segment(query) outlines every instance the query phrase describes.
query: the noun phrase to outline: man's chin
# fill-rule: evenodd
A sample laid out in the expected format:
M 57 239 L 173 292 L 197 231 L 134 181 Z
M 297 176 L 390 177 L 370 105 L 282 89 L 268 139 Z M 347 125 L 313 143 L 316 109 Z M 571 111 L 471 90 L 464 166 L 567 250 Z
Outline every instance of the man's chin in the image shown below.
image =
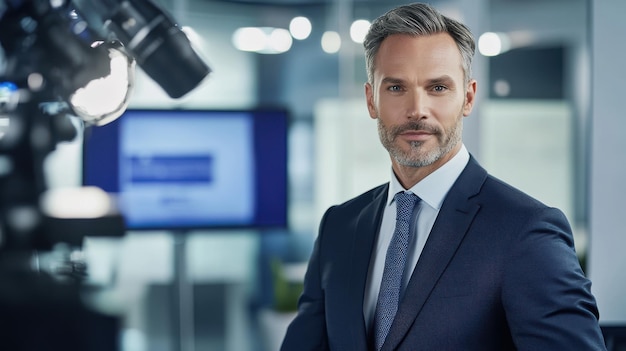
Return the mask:
M 431 154 L 424 154 L 422 153 L 418 154 L 412 153 L 410 154 L 406 154 L 398 155 L 394 156 L 395 161 L 400 165 L 408 167 L 414 167 L 416 168 L 430 166 L 440 158 Z

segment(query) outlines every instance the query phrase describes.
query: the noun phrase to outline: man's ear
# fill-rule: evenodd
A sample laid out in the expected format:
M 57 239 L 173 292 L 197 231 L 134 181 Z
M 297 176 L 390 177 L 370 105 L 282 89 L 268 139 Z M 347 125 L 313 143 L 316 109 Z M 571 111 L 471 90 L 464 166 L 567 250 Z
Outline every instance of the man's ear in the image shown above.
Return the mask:
M 465 100 L 463 108 L 463 116 L 468 116 L 471 112 L 472 111 L 476 96 L 477 88 L 477 84 L 476 80 L 472 79 L 468 84 L 465 94 Z
M 369 83 L 365 83 L 365 93 L 367 106 L 369 113 L 370 117 L 374 119 L 378 118 L 378 114 L 374 103 L 374 97 L 373 88 L 371 84 Z

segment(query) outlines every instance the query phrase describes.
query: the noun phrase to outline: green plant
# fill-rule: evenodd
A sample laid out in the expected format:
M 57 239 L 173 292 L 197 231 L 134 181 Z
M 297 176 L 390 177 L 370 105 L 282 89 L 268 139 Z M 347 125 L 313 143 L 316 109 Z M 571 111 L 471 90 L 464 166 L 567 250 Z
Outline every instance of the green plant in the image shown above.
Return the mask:
M 273 281 L 274 304 L 273 305 L 274 310 L 281 312 L 292 312 L 297 310 L 297 305 L 299 297 L 303 289 L 303 283 L 300 281 L 291 281 L 285 276 L 284 263 L 276 258 L 271 260 L 271 266 Z

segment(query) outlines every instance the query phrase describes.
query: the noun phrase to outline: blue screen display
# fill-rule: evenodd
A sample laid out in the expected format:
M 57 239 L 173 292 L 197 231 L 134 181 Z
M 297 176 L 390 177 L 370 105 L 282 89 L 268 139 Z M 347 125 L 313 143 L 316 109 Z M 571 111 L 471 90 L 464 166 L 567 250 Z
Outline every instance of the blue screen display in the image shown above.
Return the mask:
M 190 156 L 181 155 L 177 156 L 152 156 L 148 157 L 140 156 L 130 156 L 127 161 L 130 165 L 130 181 L 136 183 L 165 183 L 170 182 L 174 183 L 181 182 L 203 182 L 210 183 L 213 178 L 213 158 L 211 155 L 201 156 Z
M 83 153 L 83 184 L 97 186 L 115 196 L 129 229 L 173 229 L 248 228 L 285 228 L 287 224 L 287 142 L 288 114 L 283 110 L 224 111 L 218 110 L 148 110 L 130 109 L 114 122 L 101 127 L 90 127 L 85 134 Z

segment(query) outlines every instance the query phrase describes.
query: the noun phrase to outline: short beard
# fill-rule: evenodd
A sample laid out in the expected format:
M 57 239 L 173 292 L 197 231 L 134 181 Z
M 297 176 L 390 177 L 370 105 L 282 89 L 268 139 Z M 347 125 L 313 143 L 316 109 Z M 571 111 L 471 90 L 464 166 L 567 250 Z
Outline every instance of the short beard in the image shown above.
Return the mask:
M 397 126 L 387 129 L 380 118 L 378 118 L 378 131 L 381 142 L 387 150 L 392 158 L 400 165 L 408 167 L 423 167 L 431 165 L 448 153 L 460 143 L 462 136 L 462 121 L 460 118 L 452 128 L 444 133 L 438 128 L 429 125 L 421 121 L 411 121 L 403 125 Z M 438 146 L 431 150 L 424 150 L 423 146 L 424 142 L 416 141 L 410 143 L 410 148 L 407 152 L 394 143 L 397 136 L 408 130 L 419 130 L 426 131 L 435 135 L 438 141 Z

